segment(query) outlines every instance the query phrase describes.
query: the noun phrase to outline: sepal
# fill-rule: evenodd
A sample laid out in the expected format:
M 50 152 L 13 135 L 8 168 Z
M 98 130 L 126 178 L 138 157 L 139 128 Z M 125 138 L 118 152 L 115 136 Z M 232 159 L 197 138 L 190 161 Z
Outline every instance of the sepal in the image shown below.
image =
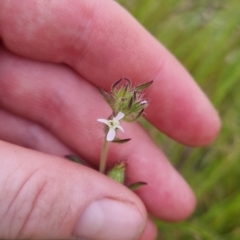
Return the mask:
M 135 89 L 137 91 L 142 91 L 146 89 L 148 87 L 153 83 L 153 79 L 152 81 L 150 81 L 146 83 L 136 86 Z

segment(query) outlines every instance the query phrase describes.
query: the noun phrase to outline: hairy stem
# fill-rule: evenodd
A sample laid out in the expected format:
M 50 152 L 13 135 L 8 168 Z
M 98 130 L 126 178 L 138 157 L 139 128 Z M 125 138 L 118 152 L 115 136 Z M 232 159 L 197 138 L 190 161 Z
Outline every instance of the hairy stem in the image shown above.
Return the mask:
M 108 148 L 108 141 L 105 139 L 107 138 L 105 138 L 102 151 L 101 156 L 100 162 L 100 166 L 99 170 L 101 173 L 105 173 L 106 165 L 107 156 Z

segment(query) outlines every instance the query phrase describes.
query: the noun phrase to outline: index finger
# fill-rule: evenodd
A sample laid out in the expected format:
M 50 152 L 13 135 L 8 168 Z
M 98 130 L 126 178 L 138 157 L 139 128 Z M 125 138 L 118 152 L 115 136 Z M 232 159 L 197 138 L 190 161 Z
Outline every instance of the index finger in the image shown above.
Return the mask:
M 109 89 L 112 83 L 120 77 L 127 77 L 132 79 L 136 85 L 153 79 L 155 84 L 148 90 L 147 95 L 151 102 L 146 112 L 146 118 L 162 131 L 180 142 L 190 145 L 203 145 L 213 140 L 219 130 L 220 122 L 216 112 L 206 97 L 187 72 L 175 58 L 123 9 L 116 2 L 103 0 L 63 1 L 36 1 L 26 0 L 21 2 L 16 1 L 11 5 L 12 1 L 0 1 L 0 34 L 4 45 L 10 50 L 18 54 L 32 59 L 62 63 L 66 63 L 77 71 L 82 77 L 98 86 Z

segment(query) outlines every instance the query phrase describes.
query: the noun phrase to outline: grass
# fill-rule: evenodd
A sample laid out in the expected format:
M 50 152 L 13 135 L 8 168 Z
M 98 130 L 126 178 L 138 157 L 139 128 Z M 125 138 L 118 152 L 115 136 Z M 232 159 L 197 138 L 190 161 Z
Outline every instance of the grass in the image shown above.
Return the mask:
M 179 59 L 194 77 L 198 83 L 202 87 L 218 110 L 223 122 L 222 130 L 217 140 L 209 146 L 202 148 L 188 148 L 177 143 L 159 133 L 152 126 L 147 126 L 153 137 L 178 170 L 185 178 L 195 191 L 198 201 L 198 206 L 193 216 L 188 220 L 181 223 L 170 224 L 159 221 L 156 222 L 159 230 L 159 239 L 173 240 L 240 240 L 240 193 L 239 189 L 240 161 L 240 82 L 240 9 L 238 0 L 212 0 L 201 0 L 197 1 L 189 0 L 118 0 L 127 9 L 160 41 Z

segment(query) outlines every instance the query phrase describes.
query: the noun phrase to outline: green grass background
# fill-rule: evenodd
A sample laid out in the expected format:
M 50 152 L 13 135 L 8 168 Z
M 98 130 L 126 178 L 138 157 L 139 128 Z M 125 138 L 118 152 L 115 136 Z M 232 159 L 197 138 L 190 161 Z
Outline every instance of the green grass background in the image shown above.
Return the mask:
M 153 137 L 178 170 L 185 178 L 195 191 L 198 201 L 196 212 L 190 219 L 181 223 L 165 223 L 157 220 L 159 232 L 159 239 L 166 240 L 222 240 L 240 240 L 240 139 L 240 31 L 240 0 L 136 0 L 119 0 L 118 2 L 124 6 L 134 16 L 183 63 L 209 97 L 218 110 L 222 119 L 223 124 L 221 132 L 217 140 L 209 146 L 202 148 L 188 148 L 177 143 L 159 133 L 152 126 L 147 126 Z

